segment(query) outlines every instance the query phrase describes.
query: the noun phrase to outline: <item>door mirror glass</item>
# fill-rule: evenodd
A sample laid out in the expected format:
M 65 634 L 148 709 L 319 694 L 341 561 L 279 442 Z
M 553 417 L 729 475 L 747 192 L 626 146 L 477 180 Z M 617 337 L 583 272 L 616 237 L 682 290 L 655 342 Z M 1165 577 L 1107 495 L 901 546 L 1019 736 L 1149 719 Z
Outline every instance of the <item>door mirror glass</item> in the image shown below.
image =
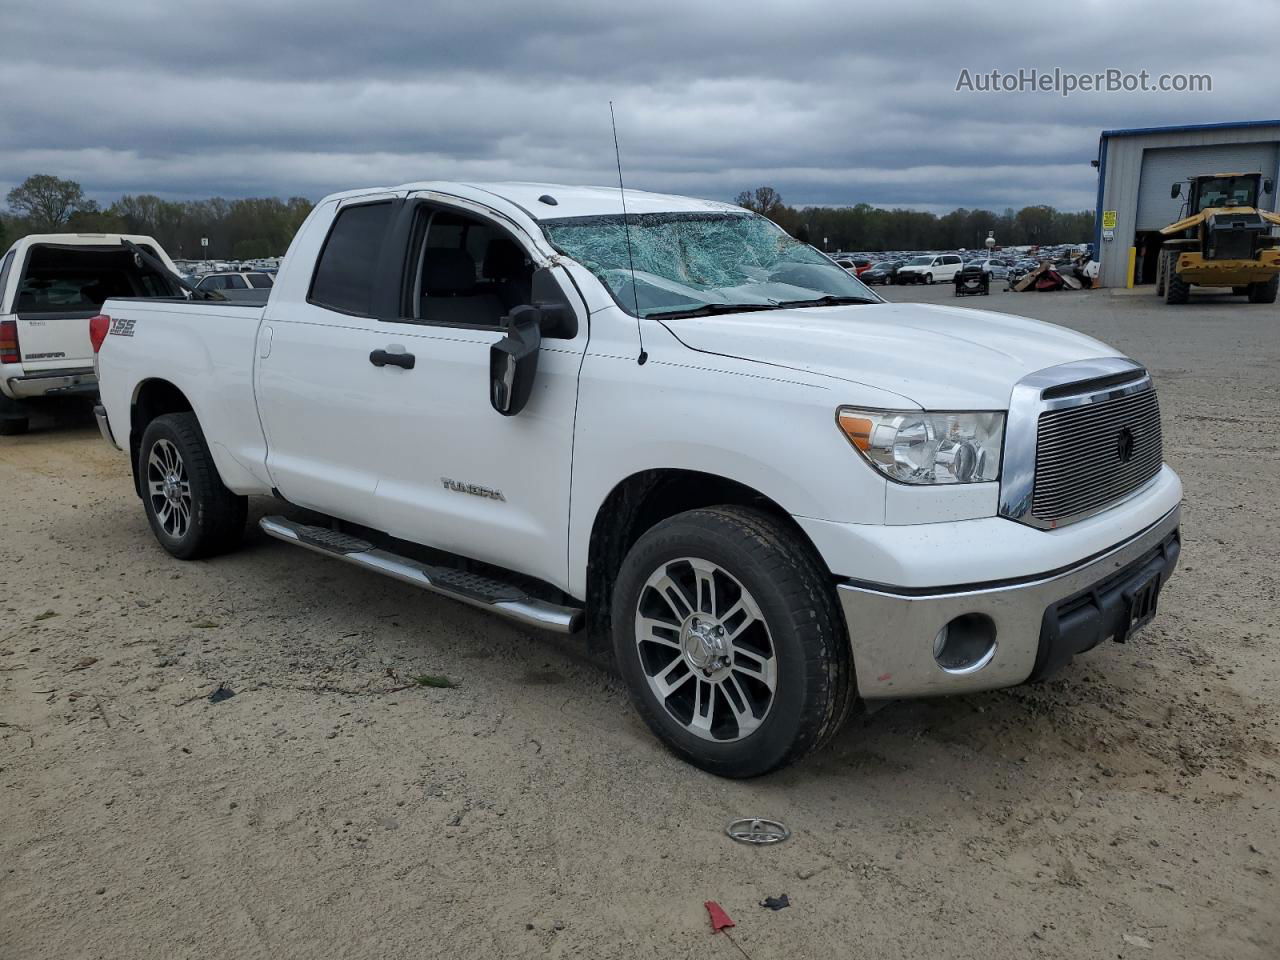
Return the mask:
M 506 319 L 507 336 L 490 347 L 490 398 L 492 407 L 503 416 L 514 416 L 524 408 L 530 398 L 536 374 L 542 331 L 542 310 L 533 306 L 520 306 L 513 309 Z
M 1171 185 L 1170 196 L 1172 198 L 1178 198 L 1181 194 L 1181 182 L 1176 182 Z

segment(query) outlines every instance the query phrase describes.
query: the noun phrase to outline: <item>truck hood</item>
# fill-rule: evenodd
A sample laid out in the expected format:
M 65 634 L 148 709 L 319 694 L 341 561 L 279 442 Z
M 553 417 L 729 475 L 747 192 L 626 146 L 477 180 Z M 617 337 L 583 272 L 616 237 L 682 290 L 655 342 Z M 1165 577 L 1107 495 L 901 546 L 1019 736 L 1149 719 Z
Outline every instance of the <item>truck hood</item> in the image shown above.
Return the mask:
M 1030 319 L 987 311 L 928 304 L 887 303 L 767 311 L 662 321 L 678 340 L 693 350 L 747 360 L 894 392 L 926 409 L 1007 409 L 1013 384 L 1033 371 L 1077 360 L 1121 355 L 1113 348 L 1071 330 Z M 854 390 L 849 402 L 857 402 Z

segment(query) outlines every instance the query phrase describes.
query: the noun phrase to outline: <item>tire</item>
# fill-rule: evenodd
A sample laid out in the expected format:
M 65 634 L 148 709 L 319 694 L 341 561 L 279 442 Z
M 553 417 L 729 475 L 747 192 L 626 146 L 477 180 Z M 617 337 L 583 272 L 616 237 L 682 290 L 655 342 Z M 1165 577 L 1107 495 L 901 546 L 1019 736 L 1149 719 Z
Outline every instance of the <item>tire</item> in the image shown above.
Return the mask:
M 1155 292 L 1157 297 L 1163 297 L 1165 292 L 1165 284 L 1164 279 L 1169 261 L 1168 256 L 1161 256 L 1157 263 L 1157 270 L 1155 282 Z
M 1248 289 L 1249 303 L 1271 304 L 1276 302 L 1278 289 L 1280 289 L 1280 275 L 1276 275 L 1266 282 L 1250 284 Z
M 1248 284 L 1244 285 L 1232 286 L 1232 294 L 1237 296 L 1248 295 L 1252 295 L 1252 284 Z
M 29 429 L 28 406 L 23 402 L 0 394 L 0 436 L 11 436 L 25 434 Z
M 855 698 L 849 639 L 829 575 L 812 551 L 770 514 L 750 508 L 722 507 L 688 511 L 657 524 L 639 539 L 624 559 L 612 598 L 613 641 L 617 661 L 634 707 L 657 737 L 676 755 L 707 772 L 734 779 L 759 776 L 799 760 L 827 742 L 842 725 Z M 699 702 L 711 704 L 704 717 L 695 711 Z M 659 591 L 659 583 L 669 583 L 677 596 Z M 665 683 L 666 698 L 655 688 Z
M 924 274 L 923 283 L 927 285 L 932 285 L 934 281 L 933 274 L 931 273 Z
M 1189 301 L 1190 285 L 1171 267 L 1167 272 L 1165 280 L 1165 303 L 1170 304 L 1185 304 Z
M 239 545 L 247 515 L 247 497 L 235 495 L 222 484 L 195 414 L 186 412 L 163 415 L 150 422 L 144 431 L 139 454 L 138 470 L 145 512 L 155 537 L 168 552 L 179 559 L 191 560 L 227 552 Z

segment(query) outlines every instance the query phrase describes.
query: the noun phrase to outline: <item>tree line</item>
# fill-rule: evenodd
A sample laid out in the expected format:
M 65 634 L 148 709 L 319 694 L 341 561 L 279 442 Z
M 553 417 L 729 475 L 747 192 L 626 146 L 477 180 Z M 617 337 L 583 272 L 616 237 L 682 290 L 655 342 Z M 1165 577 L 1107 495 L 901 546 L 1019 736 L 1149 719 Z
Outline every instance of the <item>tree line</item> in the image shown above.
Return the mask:
M 45 174 L 32 175 L 7 194 L 8 214 L 0 218 L 0 252 L 17 239 L 30 234 L 67 232 L 143 234 L 153 236 L 173 258 L 248 259 L 283 255 L 299 226 L 314 204 L 304 197 L 226 199 L 218 197 L 203 200 L 171 201 L 149 194 L 125 195 L 106 207 L 85 196 L 80 183 Z M 208 248 L 201 247 L 201 238 L 208 238 Z
M 786 205 L 775 188 L 765 186 L 738 194 L 734 202 L 770 218 L 798 239 L 829 251 L 896 251 L 982 248 L 990 231 L 1000 246 L 1042 245 L 1087 242 L 1092 236 L 1095 218 L 1093 211 L 1064 212 L 1047 205 L 1027 206 L 1015 212 L 1011 207 L 998 214 L 989 210 L 960 208 L 943 215 L 904 209 L 885 209 L 862 203 L 848 207 L 807 207 L 799 209 Z
M 7 194 L 9 212 L 0 218 L 0 252 L 20 237 L 34 233 L 80 232 L 95 233 L 133 233 L 151 235 L 175 258 L 247 259 L 282 255 L 313 204 L 304 197 L 171 201 L 149 194 L 125 195 L 106 207 L 85 196 L 81 184 L 44 173 L 31 176 Z M 848 207 L 790 207 L 775 189 L 766 186 L 740 193 L 734 202 L 768 217 L 800 240 L 828 250 L 859 251 L 979 248 L 992 230 L 1000 246 L 1084 243 L 1093 235 L 1094 215 L 1092 211 L 1064 212 L 1040 204 L 998 214 L 989 210 L 960 208 L 944 215 L 904 209 L 885 209 L 862 203 Z M 201 238 L 208 238 L 208 248 L 201 247 Z

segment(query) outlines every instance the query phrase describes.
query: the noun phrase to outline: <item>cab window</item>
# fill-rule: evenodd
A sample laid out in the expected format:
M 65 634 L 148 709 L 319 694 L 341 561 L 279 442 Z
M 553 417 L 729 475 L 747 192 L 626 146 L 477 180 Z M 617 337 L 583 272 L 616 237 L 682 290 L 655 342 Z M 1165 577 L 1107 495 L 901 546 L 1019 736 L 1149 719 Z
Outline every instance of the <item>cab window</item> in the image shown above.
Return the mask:
M 410 268 L 407 272 L 401 314 L 405 320 L 483 328 L 499 328 L 512 308 L 531 303 L 532 265 L 523 247 L 504 229 L 489 221 L 462 212 L 423 205 L 416 211 L 411 240 Z

